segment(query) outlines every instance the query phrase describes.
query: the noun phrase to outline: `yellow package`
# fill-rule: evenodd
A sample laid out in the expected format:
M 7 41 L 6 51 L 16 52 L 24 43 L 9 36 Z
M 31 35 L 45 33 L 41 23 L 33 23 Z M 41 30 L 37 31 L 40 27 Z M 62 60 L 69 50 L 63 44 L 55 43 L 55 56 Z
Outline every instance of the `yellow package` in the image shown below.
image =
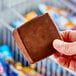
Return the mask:
M 25 19 L 28 20 L 29 20 L 37 16 L 37 13 L 34 11 L 32 11 L 30 12 L 25 15 L 24 16 Z

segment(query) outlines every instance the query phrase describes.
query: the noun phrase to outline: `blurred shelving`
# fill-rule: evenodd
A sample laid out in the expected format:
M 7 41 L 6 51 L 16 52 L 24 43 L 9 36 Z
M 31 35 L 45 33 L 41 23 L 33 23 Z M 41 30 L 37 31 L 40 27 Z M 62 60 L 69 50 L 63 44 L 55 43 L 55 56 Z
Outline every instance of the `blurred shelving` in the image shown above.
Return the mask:
M 15 60 L 15 62 L 19 61 L 22 62 L 23 66 L 24 65 L 28 64 L 26 60 L 15 44 L 13 39 L 12 36 L 12 30 L 10 29 L 14 29 L 11 25 L 12 22 L 18 19 L 18 18 L 22 20 L 23 24 L 25 21 L 25 20 L 23 16 L 23 15 L 32 10 L 36 10 L 34 11 L 38 12 L 38 4 L 42 3 L 57 7 L 65 8 L 67 8 L 58 1 L 60 0 L 35 0 L 37 1 L 33 0 L 0 0 L 2 3 L 0 6 L 0 11 L 1 9 L 0 14 L 1 19 L 0 23 L 1 23 L 0 27 L 1 25 L 0 30 L 1 28 L 0 33 L 0 37 L 1 35 L 0 40 L 1 38 L 0 44 L 6 44 L 10 45 L 12 50 L 13 56 Z M 63 69 L 63 68 L 56 64 L 57 63 L 53 60 L 55 59 L 48 58 L 46 59 L 41 61 L 36 64 L 34 64 L 34 69 L 35 67 L 37 71 L 40 72 L 45 76 L 51 76 L 51 75 L 54 76 L 75 76 L 76 74 L 72 73 L 74 72 L 70 73 L 71 72 Z M 67 74 L 68 71 L 68 75 Z M 45 74 L 46 72 L 46 75 Z M 64 74 L 61 74 L 62 73 Z

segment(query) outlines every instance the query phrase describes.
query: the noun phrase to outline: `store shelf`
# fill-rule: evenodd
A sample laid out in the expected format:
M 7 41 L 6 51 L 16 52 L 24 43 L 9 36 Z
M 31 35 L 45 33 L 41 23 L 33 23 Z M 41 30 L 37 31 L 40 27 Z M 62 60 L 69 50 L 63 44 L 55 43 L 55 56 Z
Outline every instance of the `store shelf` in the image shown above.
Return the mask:
M 9 24 L 13 23 L 11 22 L 19 18 L 24 22 L 25 21 L 23 17 L 13 9 L 11 8 L 12 9 L 8 8 L 0 12 L 0 16 L 3 20 Z
M 10 46 L 11 47 L 11 51 L 13 55 L 13 57 L 16 63 L 17 62 L 22 62 L 23 65 L 28 65 L 27 61 L 26 60 L 20 51 L 15 44 L 13 39 L 12 36 L 12 30 L 15 28 L 12 27 L 4 21 L 1 19 L 0 20 L 0 45 L 6 44 Z
M 28 0 L 2 0 L 4 1 L 4 5 L 8 6 L 6 7 L 11 7 L 21 3 L 26 1 Z
M 69 0 L 60 0 L 61 3 L 64 4 L 64 5 L 75 13 L 76 13 L 76 7 L 75 3 L 73 3 L 75 1 L 71 0 L 74 1 L 72 2 Z

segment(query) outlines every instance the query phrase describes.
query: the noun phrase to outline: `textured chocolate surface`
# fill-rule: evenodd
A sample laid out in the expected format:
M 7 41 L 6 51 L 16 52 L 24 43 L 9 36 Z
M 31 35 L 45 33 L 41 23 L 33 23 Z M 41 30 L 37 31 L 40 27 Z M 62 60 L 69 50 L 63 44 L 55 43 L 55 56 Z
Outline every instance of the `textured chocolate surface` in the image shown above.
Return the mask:
M 60 36 L 54 23 L 50 17 L 48 13 L 41 15 L 29 21 L 21 26 L 17 28 L 13 31 L 13 36 L 15 40 L 15 41 L 17 44 L 19 48 L 25 57 L 28 61 L 29 63 L 33 63 L 43 59 L 51 55 L 57 51 L 53 48 L 52 43 L 52 41 L 55 39 L 60 39 Z

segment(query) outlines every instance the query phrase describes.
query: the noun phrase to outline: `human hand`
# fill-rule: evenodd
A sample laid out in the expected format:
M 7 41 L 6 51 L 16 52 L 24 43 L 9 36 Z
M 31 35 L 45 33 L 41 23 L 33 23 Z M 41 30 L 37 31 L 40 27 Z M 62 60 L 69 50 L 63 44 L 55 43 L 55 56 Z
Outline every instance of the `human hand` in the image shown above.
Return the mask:
M 60 33 L 61 36 L 63 40 L 61 40 L 57 39 L 53 41 L 53 46 L 58 52 L 54 54 L 54 56 L 57 60 L 58 63 L 62 66 L 67 68 L 76 72 L 76 31 L 64 31 Z

